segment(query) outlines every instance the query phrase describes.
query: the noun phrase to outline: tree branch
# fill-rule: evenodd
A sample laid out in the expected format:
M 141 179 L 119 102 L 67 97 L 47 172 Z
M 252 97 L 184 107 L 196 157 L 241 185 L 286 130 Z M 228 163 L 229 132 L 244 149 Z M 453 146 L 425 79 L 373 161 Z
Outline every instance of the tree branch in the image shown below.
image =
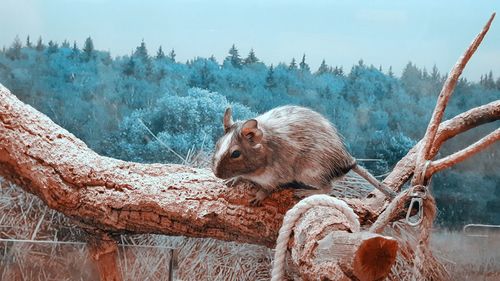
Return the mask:
M 431 152 L 431 158 L 435 157 L 438 151 L 444 142 L 454 137 L 459 134 L 481 125 L 493 122 L 500 120 L 500 99 L 487 104 L 471 109 L 452 118 L 442 123 L 439 127 L 436 137 L 435 143 Z M 422 142 L 420 141 L 397 163 L 391 173 L 383 181 L 386 185 L 395 191 L 399 191 L 402 186 L 411 178 L 415 169 L 416 153 L 418 152 Z M 372 210 L 377 214 L 383 209 L 386 198 L 380 191 L 374 190 L 364 202 Z
M 432 162 L 430 166 L 427 171 L 426 176 L 429 177 L 436 173 L 452 166 L 462 161 L 483 150 L 500 139 L 500 129 L 496 129 L 496 130 L 492 132 L 478 141 L 464 149 L 446 157 Z
M 488 31 L 496 13 L 493 13 L 488 21 L 481 31 L 476 37 L 465 52 L 459 59 L 453 68 L 444 84 L 442 89 L 438 97 L 437 103 L 428 126 L 420 148 L 421 151 L 417 154 L 416 165 L 414 173 L 415 175 L 419 175 L 423 170 L 423 166 L 426 160 L 431 160 L 431 152 L 441 120 L 449 100 L 454 90 L 460 76 L 467 63 L 479 46 Z M 418 177 L 414 177 L 415 184 L 422 184 L 424 179 Z

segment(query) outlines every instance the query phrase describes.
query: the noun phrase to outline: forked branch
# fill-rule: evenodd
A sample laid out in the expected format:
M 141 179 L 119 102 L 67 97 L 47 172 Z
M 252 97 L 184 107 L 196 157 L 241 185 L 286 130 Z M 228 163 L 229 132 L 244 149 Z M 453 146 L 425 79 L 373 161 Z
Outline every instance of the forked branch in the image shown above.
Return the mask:
M 442 123 L 439 127 L 433 149 L 431 151 L 431 158 L 435 156 L 444 142 L 464 132 L 482 125 L 500 120 L 500 99 L 487 104 L 471 109 L 452 118 Z M 415 167 L 416 154 L 422 144 L 422 140 L 408 152 L 406 156 L 401 159 L 396 165 L 392 172 L 382 181 L 393 190 L 398 191 L 410 178 L 413 174 Z M 382 204 L 379 199 L 385 199 L 383 195 L 377 196 L 378 190 L 373 193 L 378 202 L 375 207 L 376 208 Z
M 466 65 L 482 41 L 488 31 L 493 20 L 496 14 L 494 12 L 488 21 L 481 31 L 476 37 L 463 55 L 462 55 L 453 68 L 444 84 L 442 89 L 439 95 L 437 103 L 428 126 L 424 137 L 422 141 L 421 151 L 417 155 L 415 173 L 417 175 L 421 173 L 423 169 L 423 165 L 426 160 L 431 160 L 431 152 L 436 136 L 441 121 L 448 102 L 454 90 L 458 80 Z M 414 181 L 424 180 L 415 176 Z M 415 184 L 423 184 L 419 182 Z
M 496 130 L 492 132 L 478 141 L 464 149 L 446 157 L 432 162 L 430 166 L 427 170 L 426 177 L 429 177 L 436 173 L 452 166 L 466 159 L 483 150 L 494 143 L 500 140 L 500 129 L 496 129 Z

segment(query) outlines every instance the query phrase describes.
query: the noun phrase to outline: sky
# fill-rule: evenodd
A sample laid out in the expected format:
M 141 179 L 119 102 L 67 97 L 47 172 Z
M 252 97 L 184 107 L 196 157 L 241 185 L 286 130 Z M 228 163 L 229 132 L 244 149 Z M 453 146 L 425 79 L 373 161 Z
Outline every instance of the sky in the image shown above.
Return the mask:
M 381 66 L 385 71 L 391 65 L 397 76 L 409 61 L 429 70 L 435 64 L 443 73 L 448 72 L 494 11 L 499 11 L 500 1 L 492 0 L 422 0 L 392 1 L 382 0 L 360 1 L 334 0 L 329 1 L 267 0 L 244 1 L 240 0 L 186 0 L 180 1 L 156 0 L 0 0 L 0 46 L 9 46 L 17 35 L 24 41 L 29 34 L 34 42 L 40 35 L 45 42 L 49 40 L 60 42 L 66 39 L 81 46 L 87 36 L 91 36 L 97 49 L 110 51 L 113 56 L 129 55 L 143 39 L 150 53 L 154 54 L 160 45 L 166 50 L 175 49 L 178 60 L 183 61 L 199 56 L 206 57 L 213 55 L 220 61 L 226 56 L 230 46 L 234 43 L 244 58 L 253 47 L 258 58 L 267 64 L 289 63 L 294 56 L 298 61 L 304 53 L 311 68 L 315 71 L 324 58 L 329 65 L 342 66 L 347 71 L 362 58 L 367 65 Z M 500 75 L 500 16 L 494 22 L 487 36 L 463 73 L 470 80 L 477 81 L 481 75 L 492 70 L 496 78 Z

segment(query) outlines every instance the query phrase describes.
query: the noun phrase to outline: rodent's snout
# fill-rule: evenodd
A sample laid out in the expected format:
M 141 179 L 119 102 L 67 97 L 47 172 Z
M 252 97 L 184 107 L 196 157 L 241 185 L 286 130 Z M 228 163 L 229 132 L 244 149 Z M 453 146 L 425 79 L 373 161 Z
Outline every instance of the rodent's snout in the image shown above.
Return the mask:
M 211 166 L 212 171 L 216 177 L 221 179 L 225 179 L 224 174 L 218 165 L 216 166 L 217 165 L 212 165 L 212 168 Z
M 212 169 L 214 174 L 217 178 L 223 179 L 227 179 L 229 178 L 226 173 L 221 172 L 220 169 Z

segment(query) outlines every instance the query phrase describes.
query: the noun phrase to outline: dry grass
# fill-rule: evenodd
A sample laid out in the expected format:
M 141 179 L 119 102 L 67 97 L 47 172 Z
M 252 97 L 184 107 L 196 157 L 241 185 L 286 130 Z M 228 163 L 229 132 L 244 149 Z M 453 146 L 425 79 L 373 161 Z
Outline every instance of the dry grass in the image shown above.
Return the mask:
M 475 236 L 467 236 L 460 232 L 438 231 L 432 237 L 431 243 L 435 253 L 440 258 L 447 268 L 450 273 L 453 280 L 462 281 L 468 280 L 489 281 L 500 280 L 500 236 L 481 237 Z

